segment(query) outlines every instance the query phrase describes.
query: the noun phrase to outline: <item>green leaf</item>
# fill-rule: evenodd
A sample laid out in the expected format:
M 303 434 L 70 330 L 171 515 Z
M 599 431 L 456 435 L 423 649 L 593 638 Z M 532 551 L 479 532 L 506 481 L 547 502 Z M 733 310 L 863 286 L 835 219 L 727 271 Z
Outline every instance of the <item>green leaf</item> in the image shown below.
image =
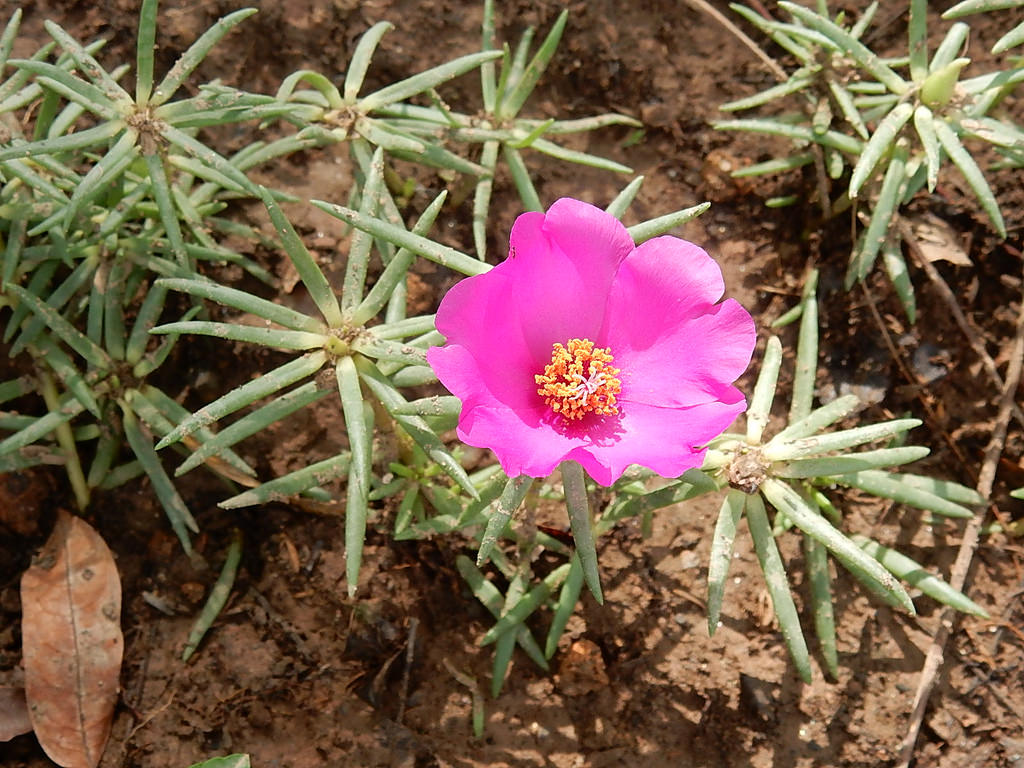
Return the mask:
M 301 379 L 311 375 L 324 366 L 328 358 L 327 352 L 319 350 L 290 361 L 274 370 L 235 389 L 191 415 L 158 443 L 157 450 L 164 448 L 236 411 L 296 382 Z
M 399 248 L 380 276 L 375 280 L 370 290 L 359 305 L 352 313 L 351 323 L 356 326 L 362 326 L 382 309 L 401 282 L 406 279 L 409 267 L 414 259 L 414 254 L 406 248 Z M 414 235 L 424 236 L 428 233 L 447 198 L 447 190 L 442 190 L 421 215 L 411 230 Z M 374 327 L 379 336 L 380 327 Z
M 992 53 L 998 55 L 1004 53 L 1012 48 L 1024 44 L 1024 23 L 1023 21 L 1000 38 L 996 43 L 991 50 Z
M 100 257 L 91 255 L 78 263 L 74 270 L 46 299 L 46 305 L 59 313 L 82 288 L 86 281 L 94 282 Z M 29 345 L 37 343 L 40 333 L 46 329 L 46 318 L 35 315 L 21 325 L 21 331 L 13 341 L 8 354 L 12 358 L 18 355 Z M 64 247 L 54 242 L 55 249 Z M 30 287 L 29 292 L 33 295 L 38 295 Z
M 22 16 L 22 12 L 20 8 L 16 8 L 9 19 L 0 38 L 0 73 L 5 68 L 19 30 Z
M 463 468 L 447 449 L 440 439 L 423 418 L 416 416 L 400 414 L 396 410 L 407 404 L 406 400 L 392 385 L 376 366 L 363 357 L 355 361 L 363 381 L 396 421 L 433 460 L 473 498 L 478 498 L 478 492 Z
M 895 106 L 879 124 L 864 148 L 852 172 L 848 194 L 851 199 L 857 198 L 861 188 L 868 180 L 881 159 L 892 150 L 897 135 L 914 113 L 914 106 L 906 101 Z
M 472 560 L 464 555 L 458 555 L 456 559 L 457 568 L 475 596 L 496 619 L 500 618 L 504 601 L 500 592 L 484 575 L 474 564 Z M 516 641 L 532 659 L 543 669 L 548 670 L 548 664 L 546 658 L 527 627 L 523 626 L 516 632 Z
M 67 395 L 62 398 L 59 410 L 50 411 L 19 431 L 0 441 L 0 457 L 20 450 L 46 436 L 85 410 L 83 405 L 77 398 Z
M 620 220 L 624 215 L 636 196 L 640 189 L 645 177 L 641 175 L 633 179 L 616 197 L 607 207 L 605 211 L 609 214 Z
M 913 604 L 903 587 L 875 560 L 869 557 L 847 537 L 833 526 L 819 513 L 810 509 L 805 501 L 788 485 L 770 477 L 760 486 L 765 498 L 803 532 L 819 541 L 859 580 L 889 604 L 911 614 L 915 613 Z M 748 521 L 750 516 L 748 503 Z
M 911 325 L 916 322 L 916 304 L 913 286 L 911 282 L 907 265 L 901 250 L 901 241 L 896 233 L 892 233 L 886 240 L 881 249 L 883 264 Z
M 916 107 L 914 113 L 914 125 L 924 150 L 927 167 L 927 182 L 929 192 L 934 191 L 941 163 L 940 149 L 934 126 L 933 114 L 929 108 L 922 104 Z
M 219 455 L 222 451 L 246 438 L 263 430 L 294 412 L 328 395 L 331 390 L 318 390 L 315 382 L 309 382 L 274 399 L 267 404 L 239 419 L 203 442 L 175 471 L 175 476 L 180 476 L 200 465 L 211 457 Z
M 205 321 L 184 321 L 170 323 L 154 327 L 150 332 L 154 334 L 195 334 L 206 335 L 228 340 L 238 341 L 286 350 L 301 351 L 322 347 L 326 343 L 327 335 L 301 331 L 285 330 L 255 326 Z
M 710 208 L 710 202 L 705 202 L 692 207 L 662 216 L 628 227 L 627 230 L 637 245 L 692 220 Z
M 538 138 L 531 143 L 531 148 L 555 158 L 568 162 L 617 173 L 629 174 L 633 172 L 630 167 L 599 156 L 567 148 L 547 140 Z
M 435 315 L 420 315 L 413 317 L 371 327 L 376 338 L 385 339 L 405 338 L 435 331 Z
M 136 414 L 160 435 L 168 434 L 176 424 L 188 417 L 190 412 L 156 386 L 146 385 L 139 389 L 126 390 L 124 399 Z M 254 476 L 255 472 L 248 464 L 228 448 L 224 447 L 219 451 L 219 458 L 225 464 L 235 469 L 240 474 Z M 199 429 L 191 442 L 201 445 L 209 441 L 216 440 L 218 436 L 209 429 Z
M 232 509 L 263 504 L 273 501 L 287 501 L 310 489 L 324 484 L 349 472 L 350 455 L 346 452 L 312 464 L 251 489 L 218 503 L 222 509 Z
M 927 0 L 911 0 L 909 10 L 908 37 L 909 65 L 911 78 L 915 84 L 922 84 L 928 73 L 927 24 Z
M 129 109 L 133 102 L 130 95 L 103 69 L 89 51 L 74 39 L 57 24 L 49 20 L 44 20 L 44 26 L 49 33 L 57 42 L 75 61 L 79 70 L 102 90 L 107 99 L 116 104 L 123 110 Z
M 804 64 L 810 64 L 814 59 L 814 55 L 804 46 L 792 39 L 785 30 L 794 26 L 768 20 L 753 10 L 737 3 L 730 3 L 729 7 L 735 12 L 767 35 L 782 48 L 787 51 Z
M 892 573 L 934 599 L 957 610 L 988 619 L 989 614 L 960 591 L 956 590 L 942 579 L 927 572 L 919 563 L 897 551 L 886 547 L 866 537 L 854 534 L 852 538 L 856 544 L 877 560 Z
M 857 280 L 864 280 L 873 266 L 879 252 L 886 241 L 894 219 L 907 189 L 907 149 L 902 144 L 895 146 L 873 209 L 869 212 L 870 220 L 863 234 L 858 248 L 851 257 L 845 281 L 848 290 Z
M 373 429 L 365 407 L 359 381 L 359 376 L 352 357 L 344 356 L 338 360 L 335 369 L 351 452 L 345 521 L 346 576 L 349 596 L 353 597 L 357 589 L 368 510 L 368 496 L 370 484 Z
M 837 482 L 859 488 L 875 495 L 890 499 L 949 517 L 969 519 L 975 516 L 974 512 L 961 505 L 945 499 L 920 486 L 916 487 L 901 480 L 905 476 L 872 469 L 843 474 L 836 478 Z
M 502 144 L 502 154 L 505 159 L 520 197 L 526 210 L 542 212 L 544 209 L 534 186 L 528 170 L 519 152 L 507 144 Z
M 119 122 L 122 115 L 121 105 L 107 97 L 103 90 L 77 77 L 62 67 L 42 61 L 13 59 L 8 63 L 24 72 L 34 74 L 36 83 L 51 92 L 62 96 L 106 121 Z M 46 131 L 52 137 L 60 136 L 60 132 Z
M 568 19 L 568 10 L 563 10 L 526 68 L 511 86 L 502 93 L 495 117 L 507 119 L 515 117 L 536 86 L 540 78 L 547 67 L 559 43 Z
M 746 513 L 749 529 L 784 640 L 800 676 L 806 683 L 810 683 L 812 678 L 809 655 L 783 562 L 776 545 L 761 496 L 754 494 L 746 497 Z
M 588 587 L 599 604 L 603 604 L 603 597 L 601 587 L 588 498 L 586 488 L 583 467 L 575 461 L 563 461 L 560 465 L 566 502 L 573 538 L 583 569 L 584 577 Z
M 821 543 L 806 535 L 803 539 L 808 578 L 811 589 L 811 603 L 814 614 L 815 628 L 828 671 L 834 679 L 838 677 L 838 657 L 831 579 L 826 548 Z
M 817 369 L 818 347 L 818 307 L 816 293 L 818 270 L 813 268 L 806 278 L 801 301 L 801 316 L 789 420 L 791 424 L 806 418 L 812 412 L 813 398 Z
M 165 103 L 171 98 L 185 80 L 202 61 L 214 45 L 235 26 L 246 18 L 257 12 L 256 8 L 246 8 L 234 12 L 220 19 L 197 39 L 175 63 L 159 85 L 154 91 L 149 103 L 151 107 L 156 107 Z
M 777 477 L 790 478 L 807 478 L 826 477 L 903 464 L 918 460 L 928 455 L 930 451 L 926 446 L 904 446 L 895 448 L 886 448 L 849 455 L 795 460 L 772 468 L 772 474 Z
M 985 503 L 985 499 L 973 489 L 957 483 L 915 474 L 893 474 L 892 476 L 905 486 L 923 490 L 931 494 L 960 504 L 972 506 L 979 506 Z
M 226 159 L 185 132 L 169 124 L 165 124 L 162 130 L 162 135 L 167 141 L 181 149 L 188 155 L 197 159 L 202 163 L 222 173 L 254 197 L 260 197 L 263 189 L 250 180 Z
M 194 653 L 205 635 L 225 606 L 233 586 L 242 555 L 242 535 L 240 529 L 234 527 L 231 540 L 224 564 L 217 580 L 191 630 L 182 653 L 182 662 L 187 662 Z M 248 756 L 233 756 L 243 758 L 239 760 L 222 760 L 221 766 L 248 766 Z M 207 761 L 206 765 L 213 761 Z
M 835 101 L 839 105 L 845 119 L 864 141 L 869 139 L 868 130 L 850 92 L 845 87 L 831 77 L 828 81 L 828 87 Z
M 942 120 L 934 120 L 933 125 L 939 142 L 964 176 L 1001 238 L 1006 238 L 1007 234 L 1005 224 L 997 202 L 982 172 L 973 159 L 963 146 L 952 128 Z
M 407 231 L 402 227 L 373 218 L 365 217 L 353 210 L 345 207 L 313 199 L 312 204 L 331 215 L 376 237 L 413 252 L 439 264 L 467 275 L 481 274 L 490 270 L 489 266 L 463 253 Z
M 709 636 L 713 636 L 718 625 L 727 577 L 732 558 L 733 547 L 737 526 L 746 505 L 747 495 L 737 489 L 731 489 L 724 499 L 719 512 L 713 536 L 708 562 L 708 592 L 707 607 Z
M 233 754 L 228 756 L 212 758 L 199 763 L 194 764 L 189 768 L 251 768 L 250 763 L 250 759 L 248 754 Z
M 361 36 L 351 59 L 345 79 L 343 89 L 343 99 L 345 104 L 355 104 L 360 88 L 361 88 L 373 54 L 384 34 L 393 29 L 394 25 L 386 21 L 382 21 L 375 24 Z
M 199 533 L 199 527 L 165 471 L 153 446 L 151 436 L 145 433 L 134 412 L 126 404 L 122 404 L 122 424 L 126 440 L 151 482 L 154 490 L 186 554 L 193 554 L 188 532 Z
M 806 438 L 827 427 L 851 413 L 861 403 L 856 395 L 849 394 L 836 399 L 812 411 L 805 417 L 792 423 L 771 439 L 770 444 L 780 444 Z
M 574 552 L 570 559 L 570 569 L 557 599 L 545 645 L 545 657 L 550 659 L 557 650 L 558 643 L 563 634 L 579 600 L 584 580 L 583 568 L 578 553 Z
M 758 377 L 747 413 L 747 425 L 746 440 L 748 444 L 757 445 L 761 443 L 763 432 L 769 420 L 782 358 L 781 342 L 777 336 L 773 336 L 768 339 L 765 350 L 760 373 Z
M 481 566 L 488 560 L 498 538 L 504 531 L 509 521 L 516 510 L 524 500 L 532 485 L 533 479 L 523 474 L 514 478 L 509 478 L 500 497 L 495 503 L 489 517 L 477 554 L 476 565 Z
M 136 91 L 135 102 L 138 107 L 145 107 L 152 92 L 154 55 L 158 0 L 143 0 L 140 12 L 137 40 L 136 75 Z
M 894 93 L 901 94 L 907 90 L 908 84 L 865 45 L 830 20 L 792 2 L 782 0 L 778 5 L 812 29 L 821 33 L 835 44 Z
M 1023 0 L 963 0 L 941 14 L 943 19 L 953 19 L 981 12 L 987 12 L 1024 6 Z
M 815 133 L 809 126 L 792 124 L 770 119 L 747 119 L 743 120 L 735 120 L 717 121 L 711 125 L 718 130 L 732 130 L 779 135 L 793 140 L 818 143 L 854 155 L 861 154 L 863 144 L 860 140 L 836 131 L 829 130 L 822 133 Z
M 15 284 L 4 285 L 4 291 L 14 295 L 20 303 L 44 320 L 49 330 L 58 338 L 69 346 L 91 365 L 102 370 L 110 370 L 112 362 L 104 350 L 79 331 L 56 310 L 43 302 L 34 294 Z
M 366 114 L 392 103 L 397 102 L 431 89 L 484 63 L 502 57 L 499 51 L 484 51 L 463 56 L 388 86 L 358 100 L 355 105 L 361 113 Z
M 111 121 L 64 136 L 33 142 L 26 142 L 14 143 L 10 146 L 0 150 L 0 162 L 15 158 L 30 157 L 47 154 L 53 155 L 61 153 L 99 146 L 125 129 L 125 125 L 120 121 Z
M 719 110 L 730 112 L 739 111 L 761 106 L 773 100 L 787 96 L 807 88 L 815 82 L 817 72 L 812 72 L 805 68 L 801 68 L 792 74 L 786 82 L 769 88 L 756 94 L 720 105 Z
M 502 635 L 522 625 L 528 617 L 544 603 L 553 591 L 567 578 L 570 567 L 570 563 L 565 563 L 554 570 L 538 584 L 530 590 L 506 612 L 500 617 L 496 623 L 484 636 L 478 644 L 484 646 L 494 642 Z
M 372 244 L 372 237 L 358 229 L 351 239 L 343 283 L 341 298 L 341 307 L 344 315 L 349 316 L 362 301 Z M 360 215 L 369 218 L 378 217 L 379 203 L 383 182 L 384 171 L 383 148 L 377 147 L 373 154 L 361 192 Z
M 929 65 L 929 71 L 934 72 L 940 70 L 949 64 L 965 49 L 965 45 L 970 29 L 966 23 L 957 23 L 951 26 L 942 42 L 937 49 Z
M 172 201 L 172 193 L 171 186 L 168 180 L 162 154 L 157 152 L 144 155 L 150 181 L 150 185 L 159 214 L 173 252 L 178 263 L 184 267 L 189 268 L 190 264 L 180 226 L 178 213 Z
M 473 212 L 473 234 L 476 253 L 480 261 L 484 261 L 486 256 L 486 232 L 489 221 L 488 212 L 493 186 L 493 176 L 501 143 L 495 138 L 484 142 L 481 150 L 480 163 L 489 173 L 485 176 L 480 178 L 477 182 L 474 193 Z
M 237 289 L 227 287 L 206 279 L 172 278 L 162 278 L 156 284 L 165 288 L 216 301 L 221 304 L 247 312 L 287 328 L 314 333 L 324 333 L 326 329 L 322 322 L 284 306 L 274 303 Z
M 44 335 L 36 344 L 42 362 L 53 370 L 57 377 L 74 395 L 77 400 L 91 413 L 101 419 L 101 410 L 93 392 L 93 383 L 78 371 L 71 359 L 62 351 L 50 337 Z
M 415 156 L 422 155 L 426 150 L 426 145 L 422 142 L 389 126 L 386 122 L 373 120 L 365 117 L 356 118 L 353 128 L 355 132 L 363 137 L 378 150 L 384 149 L 391 153 L 403 152 Z
M 766 174 L 787 172 L 811 164 L 814 160 L 814 155 L 810 153 L 803 153 L 789 157 L 773 159 L 752 165 L 733 171 L 730 175 L 734 178 L 743 178 Z
M 617 521 L 634 516 L 642 516 L 652 511 L 695 498 L 700 495 L 718 490 L 717 484 L 705 473 L 698 469 L 691 469 L 667 486 L 635 496 L 621 494 L 614 504 L 607 508 L 595 525 L 595 531 L 600 535 L 612 529 Z
M 780 433 L 767 444 L 763 451 L 765 458 L 770 461 L 786 461 L 841 450 L 865 443 L 886 439 L 919 426 L 922 422 L 918 419 L 908 418 L 892 420 L 822 435 L 795 438 L 793 433 L 788 434 Z M 826 406 L 813 413 L 826 410 Z M 842 411 L 837 405 L 835 411 Z

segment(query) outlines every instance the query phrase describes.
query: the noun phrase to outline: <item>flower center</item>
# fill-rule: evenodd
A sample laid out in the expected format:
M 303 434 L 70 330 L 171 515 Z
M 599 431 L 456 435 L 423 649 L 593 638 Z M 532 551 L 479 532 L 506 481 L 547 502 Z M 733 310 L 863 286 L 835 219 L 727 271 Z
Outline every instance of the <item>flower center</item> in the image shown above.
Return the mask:
M 570 420 L 579 420 L 589 413 L 604 415 L 617 414 L 616 397 L 621 392 L 621 382 L 617 376 L 621 370 L 612 366 L 613 359 L 608 348 L 596 348 L 591 340 L 574 338 L 569 340 L 565 347 L 560 343 L 554 343 L 551 361 L 545 368 L 543 374 L 535 375 L 535 380 L 539 387 L 537 391 L 552 410 Z

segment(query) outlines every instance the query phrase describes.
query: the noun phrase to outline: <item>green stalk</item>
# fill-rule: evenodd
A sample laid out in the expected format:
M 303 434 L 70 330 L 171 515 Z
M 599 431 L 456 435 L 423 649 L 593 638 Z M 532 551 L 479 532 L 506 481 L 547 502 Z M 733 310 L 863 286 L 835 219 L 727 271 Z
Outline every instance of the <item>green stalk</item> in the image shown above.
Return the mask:
M 90 498 L 90 493 L 78 455 L 71 427 L 67 421 L 62 421 L 54 428 L 54 434 L 65 458 L 65 466 L 68 478 L 73 490 L 78 508 L 84 510 L 88 505 Z M 61 410 L 60 399 L 53 379 L 45 370 L 38 373 L 41 384 L 41 393 L 48 410 L 53 413 Z

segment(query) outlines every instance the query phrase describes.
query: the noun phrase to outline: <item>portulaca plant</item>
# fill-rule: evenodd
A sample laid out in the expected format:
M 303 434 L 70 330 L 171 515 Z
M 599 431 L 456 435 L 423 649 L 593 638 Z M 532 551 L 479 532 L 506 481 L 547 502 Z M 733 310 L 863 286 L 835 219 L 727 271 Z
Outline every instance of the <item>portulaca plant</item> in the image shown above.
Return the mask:
M 813 284 L 804 296 L 797 382 L 787 425 L 765 440 L 779 368 L 780 342 L 768 341 L 760 378 L 749 400 L 735 383 L 750 363 L 757 334 L 751 314 L 726 294 L 721 269 L 701 247 L 665 233 L 707 209 L 705 204 L 626 227 L 621 223 L 642 182 L 634 179 L 605 209 L 568 197 L 544 206 L 520 155 L 526 149 L 623 173 L 624 165 L 565 149 L 552 136 L 635 121 L 607 115 L 573 121 L 528 118 L 528 99 L 557 47 L 566 20 L 562 15 L 531 57 L 532 32 L 513 53 L 497 49 L 492 3 L 485 3 L 483 49 L 364 95 L 362 85 L 373 51 L 389 25 L 379 23 L 364 34 L 340 89 L 318 72 L 296 72 L 271 96 L 205 83 L 192 98 L 173 98 L 213 44 L 251 12 L 237 10 L 200 38 L 160 80 L 154 72 L 157 2 L 144 0 L 140 17 L 134 88 L 120 85 L 130 66 L 104 67 L 95 56 L 101 46 L 79 43 L 55 24 L 47 25 L 54 42 L 26 60 L 10 60 L 18 14 L 0 38 L 0 115 L 5 120 L 0 150 L 5 336 L 29 373 L 0 384 L 1 470 L 62 463 L 81 507 L 94 494 L 146 474 L 186 552 L 200 524 L 183 503 L 174 478 L 203 465 L 234 484 L 223 510 L 278 501 L 343 513 L 347 586 L 357 593 L 366 527 L 389 524 L 396 539 L 455 534 L 475 540 L 478 559 L 458 557 L 459 572 L 496 621 L 480 642 L 495 645 L 492 692 L 498 693 L 516 646 L 545 669 L 586 586 L 603 601 L 596 541 L 623 520 L 727 488 L 709 567 L 710 629 L 720 615 L 729 551 L 745 516 L 792 657 L 801 676 L 810 676 L 808 652 L 774 538 L 794 528 L 804 536 L 815 598 L 815 623 L 830 671 L 837 669 L 827 559 L 831 555 L 881 598 L 910 612 L 914 606 L 899 579 L 960 610 L 981 609 L 899 554 L 843 528 L 831 491 L 842 484 L 950 516 L 965 517 L 980 499 L 961 486 L 888 471 L 926 453 L 920 448 L 849 449 L 896 436 L 918 424 L 907 420 L 823 432 L 856 409 L 850 398 L 812 407 L 817 331 Z M 257 185 L 248 171 L 290 152 L 346 143 L 358 169 L 346 202 L 312 201 L 315 206 L 354 227 L 340 285 L 334 284 L 279 205 L 289 195 Z M 181 405 L 184 391 L 160 389 L 150 381 L 173 347 L 197 334 L 284 351 L 289 360 L 192 411 Z M 339 408 L 346 426 L 324 458 L 281 477 L 266 478 L 241 458 L 243 442 L 317 402 Z M 475 176 L 472 247 L 460 250 L 429 237 L 448 195 L 443 190 L 421 211 L 404 211 L 386 182 L 396 157 Z M 247 250 L 225 244 L 234 235 L 289 260 L 313 302 L 306 312 L 228 282 L 219 262 L 239 265 L 277 291 L 271 273 Z M 513 225 L 505 258 L 493 267 L 485 261 L 487 236 L 504 241 L 488 216 L 498 155 L 507 163 L 526 212 Z M 465 277 L 442 298 L 437 314 L 409 315 L 409 270 L 423 258 Z M 208 145 L 204 128 L 226 124 L 258 126 L 277 120 L 286 135 L 266 145 L 257 138 L 231 157 Z M 217 584 L 184 653 L 194 653 L 230 591 L 244 547 L 240 530 L 233 537 Z M 482 116 L 455 112 L 436 92 L 449 78 L 481 69 Z M 528 524 L 541 497 L 565 505 L 572 544 Z M 273 236 L 219 215 L 239 196 L 261 202 Z M 916 59 L 914 84 L 897 87 L 889 66 L 872 68 L 890 101 L 924 94 L 927 77 Z M 534 555 L 544 549 L 565 560 L 542 578 L 533 572 Z M 498 461 L 469 466 L 460 443 L 491 450 Z M 859 173 L 869 185 L 875 165 L 909 164 L 898 147 Z M 526 620 L 551 613 L 543 646 Z M 502 593 L 483 569 L 494 566 L 507 578 Z M 210 321 L 209 301 L 238 314 Z M 871 138 L 850 153 L 869 165 Z M 938 165 L 926 156 L 914 173 L 926 178 Z M 746 410 L 746 434 L 726 432 Z
M 735 176 L 752 176 L 813 166 L 821 208 L 827 218 L 859 205 L 863 227 L 853 249 L 846 276 L 846 288 L 869 275 L 879 255 L 911 323 L 917 317 L 914 293 L 901 245 L 908 231 L 899 224 L 902 210 L 923 189 L 934 191 L 941 172 L 951 164 L 959 170 L 996 233 L 1004 239 L 1007 233 L 999 204 L 971 147 L 971 139 L 1003 151 L 1012 163 L 1024 149 L 1024 130 L 1001 105 L 1024 78 L 1024 69 L 1008 58 L 1006 67 L 969 77 L 971 60 L 961 55 L 971 28 L 964 22 L 952 23 L 940 45 L 929 56 L 926 0 L 910 0 L 905 55 L 891 59 L 880 56 L 862 41 L 880 5 L 873 1 L 853 24 L 845 24 L 842 13 L 832 18 L 824 1 L 813 10 L 788 1 L 778 4 L 793 20 L 789 22 L 774 21 L 738 4 L 731 7 L 793 57 L 797 67 L 788 73 L 775 64 L 784 81 L 755 95 L 725 104 L 720 109 L 735 112 L 774 107 L 774 114 L 763 117 L 717 121 L 716 128 L 779 135 L 792 141 L 797 152 L 736 171 Z M 945 12 L 944 18 L 1021 6 L 1020 1 L 990 2 L 968 0 Z M 1003 53 L 1022 43 L 1019 25 L 996 43 L 992 53 Z

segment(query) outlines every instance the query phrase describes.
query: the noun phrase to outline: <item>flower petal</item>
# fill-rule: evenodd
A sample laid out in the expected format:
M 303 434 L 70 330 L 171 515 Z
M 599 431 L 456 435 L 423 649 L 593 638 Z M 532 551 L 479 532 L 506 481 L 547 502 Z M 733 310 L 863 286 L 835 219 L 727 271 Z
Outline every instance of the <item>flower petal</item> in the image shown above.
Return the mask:
M 487 388 L 478 384 L 480 372 L 476 362 L 468 351 L 460 347 L 447 346 L 428 350 L 428 360 L 440 379 L 464 403 L 457 430 L 459 438 L 467 444 L 491 449 L 510 478 L 523 474 L 535 477 L 547 476 L 575 448 L 585 443 L 585 438 L 565 430 L 557 430 L 552 415 L 533 389 L 525 390 L 521 401 L 510 404 L 501 401 Z
M 428 349 L 428 361 L 444 385 L 465 403 L 473 400 L 474 389 L 483 388 L 509 407 L 519 407 L 523 402 L 524 393 L 536 393 L 535 375 L 547 361 L 538 360 L 526 344 L 515 304 L 508 301 L 514 281 L 500 265 L 487 273 L 465 279 L 453 286 L 443 298 L 436 316 L 436 327 L 447 339 L 447 347 Z M 462 350 L 457 353 L 448 350 Z
M 476 363 L 478 381 L 463 383 L 486 387 L 496 399 L 510 407 L 522 407 L 527 399 L 539 402 L 534 375 L 543 372 L 556 342 L 565 343 L 570 338 L 594 338 L 603 320 L 606 299 L 618 266 L 633 248 L 631 239 L 620 221 L 595 207 L 569 198 L 557 201 L 546 214 L 529 212 L 518 217 L 512 229 L 510 256 L 487 273 L 462 280 L 445 295 L 437 312 L 436 326 L 450 345 L 464 347 Z M 438 378 L 464 402 L 469 392 L 457 391 L 442 355 Z
M 606 300 L 619 265 L 633 249 L 633 242 L 624 226 L 611 215 L 591 205 L 566 197 L 555 202 L 543 217 L 527 215 L 520 216 L 512 228 L 510 257 L 494 270 L 507 271 L 511 278 L 505 306 L 521 323 L 527 344 L 541 360 L 541 369 L 549 360 L 554 342 L 564 343 L 571 338 L 595 338 L 602 325 Z
M 635 401 L 660 406 L 686 406 L 718 400 L 748 365 L 757 335 L 751 315 L 732 299 L 715 306 L 724 289 L 720 268 L 703 249 L 674 237 L 660 237 L 640 245 L 621 266 L 609 296 L 605 325 L 597 343 L 610 348 L 622 382 L 620 401 Z
M 639 464 L 665 477 L 677 477 L 687 470 L 702 465 L 705 449 L 700 447 L 723 432 L 746 407 L 741 392 L 731 387 L 730 402 L 710 402 L 686 408 L 664 408 L 641 403 L 624 403 L 619 414 L 615 440 L 594 439 L 588 446 L 573 450 L 566 458 L 578 460 L 595 481 L 606 486 L 613 484 L 631 464 Z

